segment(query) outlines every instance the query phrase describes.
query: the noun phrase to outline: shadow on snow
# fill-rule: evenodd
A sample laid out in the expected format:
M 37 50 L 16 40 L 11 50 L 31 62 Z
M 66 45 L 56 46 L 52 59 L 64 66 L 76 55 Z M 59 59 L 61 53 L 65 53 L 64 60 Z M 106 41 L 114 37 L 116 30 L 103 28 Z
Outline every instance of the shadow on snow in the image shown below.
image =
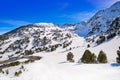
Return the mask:
M 111 66 L 116 67 L 120 67 L 120 63 L 112 63 Z

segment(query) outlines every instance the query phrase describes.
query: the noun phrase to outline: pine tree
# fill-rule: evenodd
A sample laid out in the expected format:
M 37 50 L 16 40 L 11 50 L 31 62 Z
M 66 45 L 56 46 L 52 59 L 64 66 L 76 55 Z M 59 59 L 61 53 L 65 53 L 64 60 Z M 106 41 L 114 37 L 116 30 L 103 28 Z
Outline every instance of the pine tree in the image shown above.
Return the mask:
M 31 50 L 25 50 L 24 54 L 25 52 L 25 55 L 32 55 L 34 52 Z
M 9 73 L 8 68 L 6 71 L 7 76 Z
M 47 43 L 47 37 L 45 37 L 47 36 L 43 37 L 43 45 L 46 45 Z
M 72 62 L 74 62 L 73 57 L 74 57 L 73 53 L 69 52 L 67 55 L 67 61 Z
M 88 50 L 86 50 L 83 55 L 81 59 L 81 62 L 86 63 L 96 63 L 96 57 L 94 53 L 93 54 Z
M 100 36 L 96 43 L 99 45 L 100 44 L 104 42 L 106 38 L 105 36 Z
M 118 50 L 117 53 L 118 57 L 116 59 L 117 63 L 120 63 L 120 50 Z
M 107 63 L 107 57 L 105 53 L 101 50 L 98 56 L 97 61 L 100 63 Z
M 88 49 L 90 46 L 90 44 L 88 44 L 87 47 Z
M 91 56 L 91 61 L 92 63 L 96 63 L 97 62 L 96 59 L 96 55 L 93 53 Z
M 81 59 L 81 62 L 86 63 L 90 63 L 91 56 L 91 52 L 88 50 L 86 50 L 83 55 Z

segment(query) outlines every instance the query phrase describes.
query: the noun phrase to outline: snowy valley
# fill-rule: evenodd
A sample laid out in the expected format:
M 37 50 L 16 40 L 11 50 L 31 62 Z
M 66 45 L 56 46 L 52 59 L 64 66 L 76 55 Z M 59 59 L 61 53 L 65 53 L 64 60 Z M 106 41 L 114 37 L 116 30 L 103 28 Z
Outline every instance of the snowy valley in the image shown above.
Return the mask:
M 0 35 L 0 80 L 119 80 L 120 78 L 120 57 L 120 5 L 120 1 L 117 2 L 110 7 L 104 10 L 98 11 L 89 21 L 76 24 L 66 24 L 59 26 L 55 24 L 51 23 L 40 23 L 25 25 L 18 28 L 2 35 Z M 106 61 L 100 62 L 98 58 L 101 51 L 106 55 Z M 82 60 L 82 58 L 87 49 L 90 54 L 86 56 L 88 60 L 89 56 L 91 61 L 91 57 L 93 61 L 89 62 L 86 62 L 87 60 Z M 68 53 L 72 53 L 69 60 L 69 58 Z

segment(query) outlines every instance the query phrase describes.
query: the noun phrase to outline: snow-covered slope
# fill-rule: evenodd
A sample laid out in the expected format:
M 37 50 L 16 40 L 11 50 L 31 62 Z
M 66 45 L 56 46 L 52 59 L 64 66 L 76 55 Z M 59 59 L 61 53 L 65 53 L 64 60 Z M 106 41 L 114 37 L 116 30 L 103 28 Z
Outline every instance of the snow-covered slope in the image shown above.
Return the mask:
M 116 55 L 116 50 L 118 50 L 118 47 L 120 43 L 120 37 L 116 36 L 118 37 L 116 37 L 110 41 L 103 43 L 103 44 L 96 47 L 87 48 L 85 45 L 86 45 L 84 38 L 72 38 L 75 40 L 74 44 L 71 45 L 72 49 L 67 51 L 62 51 L 63 49 L 56 50 L 55 52 L 46 53 L 46 52 L 35 53 L 34 56 L 41 56 L 44 58 L 38 61 L 33 62 L 35 63 L 26 64 L 28 65 L 23 65 L 25 70 L 26 71 L 22 71 L 22 74 L 17 77 L 14 76 L 14 73 L 19 70 L 22 65 L 15 67 L 8 68 L 9 72 L 9 74 L 8 75 L 2 74 L 0 74 L 0 77 L 4 79 L 11 80 L 17 79 L 18 80 L 27 80 L 25 79 L 34 80 L 70 80 L 106 80 L 119 80 L 120 76 L 119 75 L 120 73 L 119 68 L 120 70 L 120 65 L 115 63 Z M 109 60 L 107 61 L 110 61 L 106 64 L 87 64 L 77 63 L 80 58 L 81 58 L 83 54 L 86 49 L 90 49 L 89 50 L 97 55 L 98 55 L 99 51 L 102 50 L 106 53 Z M 74 55 L 75 63 L 68 63 L 66 60 L 66 56 L 68 52 L 72 52 Z M 8 69 L 2 69 L 5 71 Z M 75 46 L 80 46 L 78 47 L 73 47 Z M 78 44 L 79 43 L 81 44 Z
M 91 33 L 100 33 L 108 31 L 106 30 L 109 29 L 110 25 L 115 18 L 119 16 L 120 16 L 120 1 L 117 2 L 110 7 L 104 10 L 99 11 L 88 21 L 88 25 L 90 25 L 90 29 Z
M 64 28 L 66 30 L 73 32 L 79 35 L 80 36 L 84 37 L 87 36 L 88 31 L 89 27 L 88 27 L 86 22 L 82 21 L 84 22 L 82 22 L 75 24 L 65 24 L 60 27 Z
M 20 63 L 19 65 L 5 68 L 3 68 L 6 65 L 0 64 L 0 66 L 2 65 L 3 66 L 2 72 L 0 74 L 0 78 L 4 80 L 27 80 L 25 79 L 34 80 L 73 80 L 119 80 L 120 78 L 119 74 L 120 74 L 119 68 L 120 70 L 120 65 L 116 63 L 116 56 L 117 58 L 116 50 L 117 52 L 119 45 L 120 47 L 120 36 L 117 36 L 108 41 L 106 41 L 100 45 L 94 46 L 94 44 L 95 43 L 86 42 L 85 38 L 83 37 L 78 37 L 78 36 L 73 34 L 72 37 L 67 41 L 72 40 L 72 42 L 70 45 L 65 48 L 59 47 L 55 51 L 51 52 L 45 52 L 47 51 L 41 52 L 36 52 L 33 54 L 30 55 L 35 56 L 41 56 L 42 58 L 42 59 L 32 62 L 28 62 L 26 58 L 22 58 L 18 60 Z M 106 54 L 108 59 L 108 63 L 104 64 L 88 64 L 78 63 L 83 54 L 86 49 L 88 49 L 93 53 L 94 53 L 98 56 L 99 53 L 102 49 Z M 66 59 L 66 55 L 70 52 L 71 52 L 74 54 L 74 58 L 75 62 L 73 63 L 69 63 Z M 22 37 L 24 36 L 22 36 L 14 35 L 13 38 L 7 39 L 9 40 L 13 40 L 9 44 Z M 26 48 L 26 49 L 30 49 L 31 48 L 32 40 L 33 42 L 34 37 L 31 37 L 29 42 L 28 45 L 31 45 Z M 1 58 L 1 60 L 5 60 L 5 56 L 7 56 L 10 54 L 14 54 L 14 52 L 9 53 L 1 54 L 4 58 Z M 72 34 L 71 32 L 65 31 L 63 29 L 59 29 L 64 31 L 61 32 L 68 32 L 68 33 Z M 87 45 L 89 44 L 93 45 L 93 46 L 92 46 L 88 48 Z M 50 26 L 49 26 L 46 32 L 45 33 L 47 32 Z M 56 26 L 57 30 L 58 28 Z M 39 26 L 41 26 L 40 24 Z M 34 28 L 33 26 L 32 28 Z M 53 28 L 52 26 L 51 28 Z M 53 44 L 52 42 L 51 44 Z M 9 45 L 5 45 L 7 46 Z
M 7 56 L 13 56 L 11 57 L 23 55 L 22 53 L 24 53 L 26 49 L 27 50 L 32 50 L 34 53 L 44 51 L 49 52 L 54 51 L 58 48 L 63 48 L 63 49 L 65 48 L 74 42 L 72 39 L 75 37 L 79 37 L 77 35 L 65 30 L 58 27 L 58 26 L 51 23 L 38 23 L 34 24 L 23 26 L 19 28 L 7 33 L 2 35 L 1 37 L 6 37 L 6 38 L 2 40 L 1 38 L 0 42 L 0 46 L 1 44 L 0 49 L 1 55 L 6 55 L 7 58 Z M 9 53 L 14 53 L 12 54 Z M 21 53 L 19 54 L 16 53 Z M 3 58 L 5 59 L 4 56 Z M 7 55 L 5 54 L 9 54 Z
M 94 35 L 100 35 L 104 33 L 106 33 L 106 32 L 110 27 L 111 23 L 112 25 L 113 20 L 119 16 L 120 16 L 120 1 L 117 2 L 110 7 L 106 9 L 98 11 L 95 15 L 86 22 L 84 22 L 84 21 L 78 24 L 74 24 L 74 26 L 68 25 L 69 26 L 64 26 L 65 28 L 69 27 L 67 28 L 71 30 L 72 28 L 72 31 L 76 33 L 80 36 L 84 36 L 84 37 L 92 35 L 96 34 Z
M 22 26 L 14 30 L 0 36 L 0 80 L 53 80 L 119 80 L 120 78 L 119 73 L 120 75 L 120 64 L 116 63 L 116 59 L 117 55 L 116 51 L 120 48 L 120 16 L 119 18 L 120 12 L 120 1 L 113 5 L 109 8 L 102 10 L 97 13 L 87 22 L 83 22 L 76 24 L 68 24 L 62 25 L 63 29 L 58 26 L 52 23 L 39 23 Z M 107 57 L 108 61 L 106 64 L 101 64 L 97 63 L 93 64 L 85 64 L 80 61 L 80 59 L 84 53 L 86 51 L 84 50 L 89 50 L 97 56 L 101 50 L 104 51 Z M 66 56 L 69 52 L 73 52 L 75 62 L 71 63 L 66 60 L 68 56 Z

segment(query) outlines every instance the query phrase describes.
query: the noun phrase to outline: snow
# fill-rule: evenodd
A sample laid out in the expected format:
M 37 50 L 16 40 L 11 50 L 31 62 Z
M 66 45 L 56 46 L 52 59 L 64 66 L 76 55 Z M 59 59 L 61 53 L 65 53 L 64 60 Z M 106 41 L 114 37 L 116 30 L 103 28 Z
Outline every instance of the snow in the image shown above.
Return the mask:
M 118 80 L 120 78 L 119 76 L 120 72 L 118 71 L 119 69 L 118 67 L 114 68 L 110 66 L 112 65 L 106 64 L 79 64 L 81 65 L 69 63 L 61 64 L 57 64 L 51 65 L 53 64 L 49 65 L 51 64 L 47 65 L 45 63 L 47 62 L 43 63 L 37 62 L 31 65 L 34 65 L 32 66 L 28 66 L 29 68 L 27 69 L 31 71 L 30 72 L 26 72 L 23 74 L 22 74 L 20 79 L 25 80 L 25 79 L 34 80 L 49 80 L 47 79 L 52 80 L 82 80 L 80 79 L 85 80 Z M 29 76 L 33 75 L 32 76 L 32 77 Z M 51 61 L 50 63 L 52 63 Z
M 81 23 L 83 22 L 70 26 L 66 26 L 64 25 L 61 27 L 65 29 L 65 30 L 73 32 L 77 34 L 82 37 L 88 36 L 87 35 L 87 33 L 89 29 L 89 26 L 87 26 L 84 24 Z
M 116 60 L 116 55 L 117 57 L 116 50 L 117 52 L 119 45 L 120 47 L 120 39 L 118 35 L 117 37 L 116 37 L 113 39 L 109 41 L 105 42 L 102 44 L 96 47 L 92 48 L 91 47 L 91 51 L 92 51 L 98 54 L 100 50 L 103 50 L 107 55 L 108 53 L 108 58 L 110 62 L 115 62 Z
M 30 41 L 27 48 L 26 49 L 26 50 L 30 50 L 32 47 L 33 46 L 33 42 L 34 38 L 32 37 L 31 36 Z
M 37 53 L 33 55 L 37 56 L 41 56 L 44 57 L 40 60 L 30 64 L 24 65 L 26 71 L 23 72 L 19 77 L 15 77 L 12 75 L 0 75 L 0 79 L 7 80 L 27 80 L 25 79 L 32 80 L 119 80 L 120 78 L 119 73 L 120 75 L 120 65 L 115 62 L 116 56 L 116 50 L 118 50 L 118 47 L 120 43 L 120 38 L 118 35 L 117 37 L 98 46 L 89 48 L 90 51 L 95 53 L 97 56 L 100 50 L 101 50 L 105 51 L 108 57 L 109 62 L 106 64 L 88 64 L 78 63 L 78 61 L 81 57 L 82 56 L 84 51 L 87 49 L 89 49 L 85 47 L 86 43 L 83 37 L 77 37 L 73 38 L 73 43 L 71 46 L 71 47 L 80 46 L 75 48 L 70 51 L 62 52 L 60 51 L 64 49 L 57 49 L 56 51 L 47 53 L 45 52 Z M 66 56 L 68 52 L 70 52 L 74 53 L 74 55 L 75 63 L 70 63 L 66 61 Z M 17 67 L 12 67 L 8 70 L 15 72 L 12 70 L 18 70 L 19 66 Z
M 35 25 L 37 25 L 40 26 L 38 25 L 45 26 L 54 26 L 54 24 L 52 23 L 44 23 L 40 22 L 42 23 L 35 23 Z
M 101 25 L 100 30 L 104 30 L 103 31 L 107 30 L 108 26 L 109 25 L 105 23 L 108 21 L 113 21 L 111 20 L 119 15 L 120 15 L 120 8 L 119 10 L 120 1 L 109 8 L 100 11 L 93 17 L 87 22 L 89 23 L 82 24 L 82 23 L 70 26 L 64 27 L 64 29 L 62 29 L 52 23 L 37 23 L 33 25 L 38 25 L 23 31 L 23 38 L 24 36 L 24 35 L 29 36 L 30 40 L 29 38 L 30 41 L 27 48 L 25 48 L 29 50 L 33 47 L 33 43 L 32 45 L 34 39 L 32 34 L 36 32 L 42 31 L 44 32 L 43 34 L 39 34 L 41 39 L 45 36 L 51 40 L 52 41 L 45 46 L 53 45 L 67 41 L 68 42 L 72 41 L 72 42 L 69 47 L 64 48 L 60 47 L 55 50 L 57 51 L 49 52 L 42 52 L 32 54 L 35 56 L 40 56 L 43 58 L 42 59 L 29 64 L 23 65 L 25 69 L 19 77 L 15 77 L 14 74 L 16 71 L 20 71 L 19 70 L 22 65 L 21 65 L 14 67 L 3 69 L 4 71 L 7 69 L 9 70 L 9 74 L 8 75 L 0 73 L 0 80 L 120 80 L 120 64 L 117 64 L 116 61 L 117 54 L 116 51 L 117 51 L 119 46 L 120 46 L 120 36 L 117 36 L 110 40 L 106 41 L 103 43 L 99 45 L 97 45 L 94 43 L 88 43 L 86 42 L 84 37 L 85 37 L 86 37 L 88 32 L 94 28 L 96 24 L 101 23 L 102 27 Z M 83 54 L 86 49 L 88 49 L 97 56 L 98 56 L 99 52 L 102 50 L 106 53 L 108 61 L 108 63 L 104 64 L 88 64 L 80 63 L 79 61 Z M 73 63 L 66 61 L 66 56 L 68 52 L 72 52 L 74 54 L 74 58 L 75 62 Z M 2 46 L 3 50 L 19 38 L 12 38 L 8 40 L 12 41 Z M 53 34 L 57 32 L 64 35 L 57 40 L 52 40 L 54 36 Z M 4 60 L 8 58 L 8 55 L 14 54 L 16 52 L 10 52 L 12 53 L 7 53 L 3 54 L 1 60 Z M 63 38 L 65 38 L 67 33 L 70 34 L 71 34 L 71 38 L 69 38 L 65 39 Z M 97 40 L 97 35 L 100 32 L 96 32 L 93 36 L 89 36 L 91 37 L 96 36 L 95 40 L 96 38 Z M 90 48 L 87 48 L 87 45 L 90 44 Z M 115 11 L 113 10 L 117 11 L 115 13 L 110 11 Z M 74 32 L 78 34 L 78 35 L 77 35 L 71 32 Z M 20 60 L 18 61 L 24 61 L 24 59 Z M 92 25 L 91 27 L 91 23 L 95 23 Z M 80 35 L 83 36 L 83 37 L 77 36 Z M 60 39 L 62 39 L 64 40 L 60 41 Z M 37 36 L 38 37 L 39 36 L 35 35 L 33 36 Z
M 98 34 L 104 33 L 108 30 L 110 25 L 114 19 L 115 18 L 119 16 L 120 16 L 120 1 L 117 2 L 110 7 L 106 9 L 98 11 L 97 13 L 86 22 L 83 24 L 82 23 L 82 22 L 78 24 L 76 24 L 73 26 L 69 25 L 71 26 L 61 26 L 67 30 L 74 32 L 80 36 L 85 37 L 89 36 L 91 34 L 87 34 L 90 32 L 94 32 L 92 33 L 97 35 Z
M 1 50 L 0 51 L 4 51 L 8 46 L 9 48 L 9 45 L 17 40 L 19 40 L 19 37 L 15 37 L 17 38 L 10 38 L 10 39 L 5 41 L 6 44 L 5 44 L 1 46 L 0 47 L 3 49 Z
M 100 34 L 101 30 L 102 32 L 106 32 L 107 28 L 108 29 L 114 18 L 118 17 L 120 14 L 120 1 L 117 2 L 110 7 L 104 10 L 101 10 L 99 11 L 89 20 L 87 25 L 90 26 L 90 30 L 93 31 L 93 29 L 95 33 L 93 34 Z M 95 32 L 94 28 L 98 28 L 99 26 L 99 31 L 96 30 Z

